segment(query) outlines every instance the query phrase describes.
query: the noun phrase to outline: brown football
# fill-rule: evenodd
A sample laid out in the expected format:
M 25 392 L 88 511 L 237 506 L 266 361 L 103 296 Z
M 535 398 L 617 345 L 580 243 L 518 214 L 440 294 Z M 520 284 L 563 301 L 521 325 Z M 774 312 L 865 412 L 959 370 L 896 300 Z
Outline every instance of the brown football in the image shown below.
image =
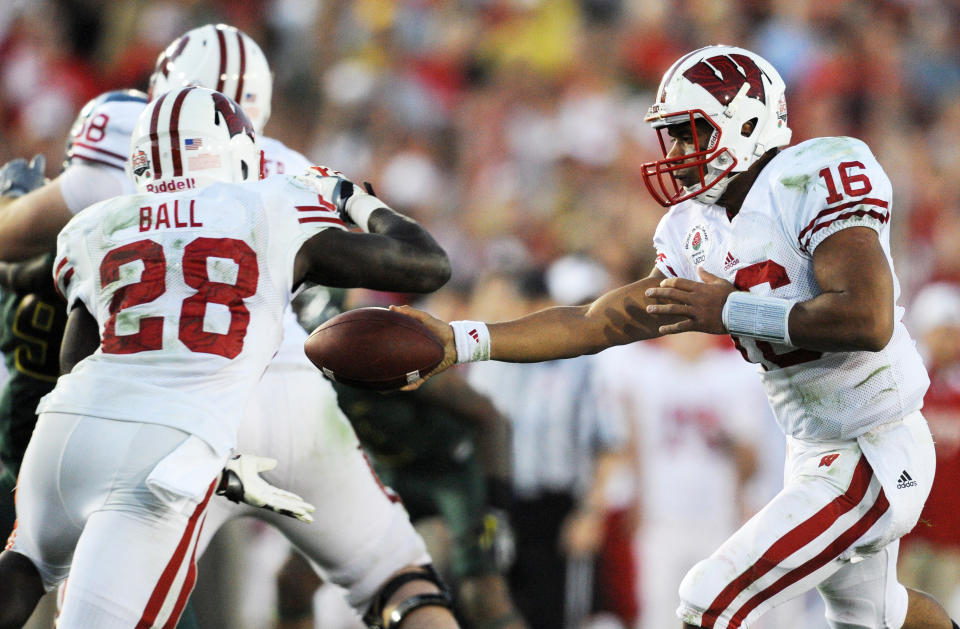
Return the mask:
M 440 339 L 419 321 L 385 308 L 365 307 L 347 311 L 330 319 L 315 329 L 306 340 L 304 347 L 306 355 L 329 379 L 358 388 L 381 391 L 396 389 L 416 381 L 434 369 L 444 358 L 444 346 Z

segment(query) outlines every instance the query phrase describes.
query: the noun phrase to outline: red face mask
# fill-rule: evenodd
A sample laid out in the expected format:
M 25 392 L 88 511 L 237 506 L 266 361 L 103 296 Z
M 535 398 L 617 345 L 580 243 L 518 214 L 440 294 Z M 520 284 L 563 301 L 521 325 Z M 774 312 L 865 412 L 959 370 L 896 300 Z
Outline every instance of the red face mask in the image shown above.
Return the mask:
M 656 129 L 664 159 L 645 163 L 641 166 L 645 184 L 652 197 L 665 208 L 701 194 L 714 186 L 728 175 L 737 164 L 737 160 L 727 148 L 717 149 L 723 131 L 701 110 L 670 113 L 661 118 L 676 119 L 687 115 L 691 129 L 692 146 L 701 147 L 702 130 L 698 131 L 696 120 L 704 120 L 715 130 L 710 135 L 710 140 L 704 148 L 687 153 L 670 157 L 671 147 L 674 141 L 666 132 L 668 126 Z M 721 170 L 715 169 L 716 174 L 708 172 L 707 167 L 724 155 L 729 156 L 730 163 Z M 680 171 L 696 170 L 697 181 L 688 180 L 685 184 L 681 180 Z

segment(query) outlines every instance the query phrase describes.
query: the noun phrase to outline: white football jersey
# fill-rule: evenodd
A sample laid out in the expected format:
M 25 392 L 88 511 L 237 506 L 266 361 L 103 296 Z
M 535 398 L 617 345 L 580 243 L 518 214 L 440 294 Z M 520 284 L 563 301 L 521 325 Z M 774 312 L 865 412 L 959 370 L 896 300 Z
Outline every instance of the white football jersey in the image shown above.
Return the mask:
M 76 214 L 89 205 L 122 194 L 134 194 L 136 190 L 131 179 L 126 175 L 125 165 L 130 149 L 130 138 L 139 116 L 147 104 L 146 96 L 131 90 L 104 93 L 88 103 L 80 113 L 71 131 L 71 142 L 68 148 L 66 168 L 60 177 L 61 192 L 71 212 Z M 257 143 L 264 152 L 266 176 L 283 175 L 288 176 L 301 174 L 312 164 L 300 153 L 269 137 L 258 137 Z M 284 341 L 276 360 L 295 363 L 307 362 L 302 347 L 307 335 L 299 324 L 292 309 L 288 307 L 283 319 Z M 99 168 L 100 172 L 91 172 L 90 167 Z
M 821 293 L 814 276 L 812 257 L 817 246 L 830 235 L 851 226 L 866 226 L 877 232 L 892 273 L 889 239 L 889 224 L 892 207 L 891 182 L 867 146 L 857 139 L 825 136 L 784 149 L 766 165 L 748 193 L 738 214 L 730 220 L 723 207 L 687 201 L 675 206 L 663 217 L 656 231 L 657 267 L 664 275 L 699 280 L 697 266 L 755 294 L 807 302 Z M 733 338 L 746 360 L 761 365 L 763 382 L 778 422 L 786 435 L 813 440 L 851 439 L 878 425 L 897 420 L 920 408 L 929 382 L 923 363 L 902 321 L 903 308 L 895 304 L 895 328 L 889 344 L 879 352 L 821 352 L 744 337 Z M 894 300 L 899 299 L 900 287 L 894 273 Z
M 81 301 L 100 324 L 101 347 L 77 365 L 40 404 L 39 411 L 56 411 L 168 425 L 196 435 L 207 441 L 219 455 L 233 448 L 247 398 L 280 344 L 282 316 L 290 304 L 294 259 L 304 241 L 325 228 L 345 228 L 332 204 L 323 201 L 309 177 L 278 177 L 245 184 L 214 184 L 198 190 L 161 194 L 141 194 L 118 197 L 99 203 L 78 214 L 60 233 L 54 273 L 58 287 L 71 308 Z

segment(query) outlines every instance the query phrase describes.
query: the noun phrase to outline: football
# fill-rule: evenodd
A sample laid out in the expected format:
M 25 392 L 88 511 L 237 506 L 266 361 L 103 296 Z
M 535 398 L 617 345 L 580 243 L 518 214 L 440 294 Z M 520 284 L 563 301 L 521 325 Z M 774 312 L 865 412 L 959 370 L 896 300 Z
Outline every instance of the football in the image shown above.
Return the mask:
M 382 391 L 397 389 L 416 381 L 437 367 L 444 357 L 444 345 L 437 336 L 419 321 L 386 308 L 366 307 L 346 311 L 330 319 L 315 329 L 306 340 L 304 347 L 306 355 L 327 377 L 337 382 L 363 389 Z

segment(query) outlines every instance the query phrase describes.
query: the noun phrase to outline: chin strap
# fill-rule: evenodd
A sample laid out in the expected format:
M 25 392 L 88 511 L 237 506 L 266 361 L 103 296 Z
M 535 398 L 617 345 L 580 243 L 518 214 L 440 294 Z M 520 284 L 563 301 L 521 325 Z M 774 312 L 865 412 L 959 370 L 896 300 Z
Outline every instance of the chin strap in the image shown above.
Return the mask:
M 427 606 L 440 606 L 452 610 L 452 600 L 447 587 L 431 564 L 427 564 L 415 570 L 401 573 L 396 575 L 385 584 L 378 593 L 363 619 L 369 629 L 398 629 L 406 616 L 415 610 Z M 437 586 L 440 591 L 436 593 L 421 593 L 412 595 L 399 603 L 390 611 L 386 624 L 383 620 L 383 614 L 386 604 L 395 593 L 404 585 L 415 580 L 427 581 Z

